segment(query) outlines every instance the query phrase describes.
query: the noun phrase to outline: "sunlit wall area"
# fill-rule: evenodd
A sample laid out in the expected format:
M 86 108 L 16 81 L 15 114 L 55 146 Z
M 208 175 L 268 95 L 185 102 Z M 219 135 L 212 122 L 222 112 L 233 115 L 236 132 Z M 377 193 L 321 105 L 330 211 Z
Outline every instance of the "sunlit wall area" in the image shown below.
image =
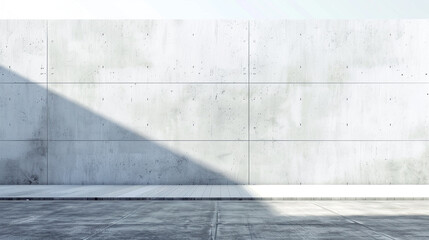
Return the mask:
M 429 78 L 429 57 L 426 50 L 429 43 L 429 21 L 424 20 L 172 20 L 1 20 L 0 26 L 0 184 L 400 184 L 429 184 Z
M 303 184 L 318 183 L 339 184 L 419 184 L 428 182 L 429 158 L 429 83 L 429 57 L 426 53 L 429 40 L 429 20 L 318 20 L 286 21 L 252 21 L 250 32 L 251 95 L 250 110 L 250 136 L 252 140 L 250 150 L 252 183 Z

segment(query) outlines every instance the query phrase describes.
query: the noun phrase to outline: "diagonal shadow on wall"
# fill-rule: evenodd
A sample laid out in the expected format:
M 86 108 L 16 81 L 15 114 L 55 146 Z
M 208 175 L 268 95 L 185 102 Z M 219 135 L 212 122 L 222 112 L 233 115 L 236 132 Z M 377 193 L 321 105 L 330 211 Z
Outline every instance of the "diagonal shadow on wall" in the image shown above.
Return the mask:
M 35 83 L 0 65 L 1 80 L 0 86 L 0 184 L 211 184 L 236 184 L 244 182 L 247 165 L 240 171 L 230 173 L 231 177 L 201 164 L 208 160 L 190 157 L 188 153 L 180 153 L 169 148 L 162 141 L 153 141 L 91 111 L 82 106 L 48 90 L 45 83 Z M 288 209 L 280 204 L 257 201 L 222 204 L 203 201 L 179 208 L 188 215 L 177 217 L 179 213 L 172 214 L 167 202 L 149 202 L 154 206 L 147 208 L 138 208 L 140 203 L 132 202 L 134 214 L 129 214 L 128 220 L 123 217 L 124 211 L 129 204 L 118 204 L 113 208 L 105 202 L 89 202 L 75 208 L 60 207 L 55 213 L 47 214 L 46 208 L 63 203 L 41 202 L 48 206 L 5 208 L 1 211 L 6 213 L 5 223 L 10 224 L 9 216 L 15 216 L 22 208 L 26 212 L 10 227 L 4 228 L 6 236 L 30 236 L 38 238 L 89 236 L 96 234 L 124 237 L 129 232 L 127 227 L 141 220 L 143 215 L 149 219 L 149 223 L 139 223 L 140 235 L 158 238 L 161 230 L 169 238 L 188 238 L 193 236 L 197 239 L 205 234 L 213 239 L 217 236 L 232 238 L 291 238 L 302 239 L 318 237 L 327 238 L 364 238 L 385 237 L 383 231 L 398 237 L 409 236 L 416 231 L 415 226 L 410 230 L 402 233 L 387 229 L 380 221 L 386 222 L 385 216 L 357 216 L 349 217 L 361 221 L 366 220 L 369 227 L 331 212 L 323 211 L 308 202 L 302 202 L 300 210 Z M 170 144 L 188 145 L 186 149 L 201 150 L 201 143 L 208 149 L 217 144 L 216 151 L 223 151 L 214 155 L 209 150 L 206 155 L 210 160 L 218 161 L 221 166 L 225 155 L 231 163 L 246 160 L 246 152 L 233 153 L 234 148 L 228 148 L 229 142 L 206 141 L 196 144 L 196 141 L 169 141 Z M 119 224 L 114 225 L 108 222 L 85 224 L 85 220 L 88 213 L 110 216 Z M 77 132 L 94 131 L 102 135 L 105 140 L 89 139 L 71 140 Z M 424 222 L 428 217 L 424 215 L 399 216 L 395 217 L 400 221 L 411 221 L 419 218 Z M 194 209 L 205 209 L 196 222 L 189 221 L 191 214 L 201 214 Z M 314 216 L 306 216 L 301 211 L 306 212 L 310 209 L 320 211 Z M 158 222 L 152 226 L 154 219 L 159 219 L 164 210 L 163 227 Z M 179 231 L 167 226 L 179 226 L 187 231 Z M 54 216 L 61 217 L 61 221 L 52 221 Z M 73 212 L 72 217 L 65 217 L 70 210 Z M 45 227 L 40 226 L 41 222 L 50 222 Z M 426 226 L 422 226 L 418 229 L 423 232 Z M 31 223 L 32 219 L 36 219 L 37 224 Z M 215 218 L 212 225 L 206 224 Z M 248 142 L 242 142 L 245 149 Z M 82 121 L 78 124 L 71 119 Z M 43 211 L 39 216 L 36 211 Z M 101 232 L 108 228 L 109 232 Z M 330 223 L 334 230 L 328 227 Z
M 239 151 L 235 148 L 228 147 L 231 142 L 209 141 L 152 141 L 86 108 L 47 89 L 45 83 L 35 83 L 4 67 L 0 67 L 0 72 L 6 81 L 0 82 L 0 107 L 2 114 L 0 121 L 0 184 L 7 184 L 232 184 L 243 183 L 247 176 L 247 143 L 243 141 L 239 142 L 246 151 Z M 217 169 L 224 169 L 231 174 L 227 178 L 224 174 L 205 165 L 208 161 L 213 161 L 209 164 L 222 165 Z M 94 137 L 99 135 L 100 139 L 76 139 L 77 134 L 87 132 Z M 190 156 L 194 150 L 199 152 L 208 159 L 196 159 Z M 169 146 L 187 149 L 183 153 L 172 150 Z

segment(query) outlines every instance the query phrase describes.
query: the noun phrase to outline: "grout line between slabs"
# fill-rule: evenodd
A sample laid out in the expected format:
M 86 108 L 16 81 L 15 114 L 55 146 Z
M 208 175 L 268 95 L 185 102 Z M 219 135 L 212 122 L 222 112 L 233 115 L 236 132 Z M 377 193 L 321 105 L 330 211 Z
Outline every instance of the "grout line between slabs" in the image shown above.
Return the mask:
M 247 74 L 248 78 L 247 80 L 248 90 L 248 127 L 247 125 L 248 131 L 248 158 L 247 167 L 248 171 L 247 176 L 248 174 L 247 184 L 250 184 L 251 180 L 250 169 L 251 165 L 250 163 L 251 159 L 250 152 L 250 127 L 250 80 L 251 82 L 250 75 L 250 20 L 248 20 L 248 44 L 247 55 L 248 65 L 247 70 L 248 70 Z
M 47 146 L 46 161 L 47 161 L 46 165 L 47 167 L 46 172 L 47 180 L 46 184 L 49 184 L 49 22 L 50 21 L 46 20 L 46 132 Z

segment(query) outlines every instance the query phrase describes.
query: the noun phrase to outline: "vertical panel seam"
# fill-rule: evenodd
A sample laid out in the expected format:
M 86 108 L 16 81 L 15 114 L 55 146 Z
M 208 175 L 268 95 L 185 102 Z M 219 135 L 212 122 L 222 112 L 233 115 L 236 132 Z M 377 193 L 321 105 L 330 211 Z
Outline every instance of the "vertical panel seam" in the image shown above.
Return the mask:
M 49 36 L 48 21 L 50 20 L 46 20 L 45 25 L 46 23 L 46 131 L 47 137 L 46 135 L 47 142 L 47 146 L 46 159 L 47 163 L 46 164 L 47 168 L 46 170 L 47 180 L 46 184 L 49 185 L 49 79 L 48 81 L 49 75 Z
M 247 35 L 248 40 L 247 53 L 247 61 L 248 69 L 247 73 L 248 77 L 247 81 L 248 89 L 248 132 L 248 184 L 250 184 L 250 178 L 251 180 L 250 171 L 250 158 L 251 160 L 250 153 L 250 20 L 248 20 L 247 28 L 248 37 Z

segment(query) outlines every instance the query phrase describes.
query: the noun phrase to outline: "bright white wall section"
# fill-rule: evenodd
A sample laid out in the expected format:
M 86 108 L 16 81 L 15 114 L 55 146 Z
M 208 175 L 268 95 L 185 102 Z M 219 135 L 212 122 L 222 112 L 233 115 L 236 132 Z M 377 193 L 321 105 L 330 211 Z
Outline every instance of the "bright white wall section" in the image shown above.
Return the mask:
M 429 55 L 425 51 L 429 45 L 429 21 L 425 20 L 204 20 L 50 20 L 46 21 L 0 21 L 0 52 L 0 108 L 3 114 L 0 120 L 0 182 L 7 184 L 38 183 L 64 184 L 336 184 L 429 184 L 429 107 Z

